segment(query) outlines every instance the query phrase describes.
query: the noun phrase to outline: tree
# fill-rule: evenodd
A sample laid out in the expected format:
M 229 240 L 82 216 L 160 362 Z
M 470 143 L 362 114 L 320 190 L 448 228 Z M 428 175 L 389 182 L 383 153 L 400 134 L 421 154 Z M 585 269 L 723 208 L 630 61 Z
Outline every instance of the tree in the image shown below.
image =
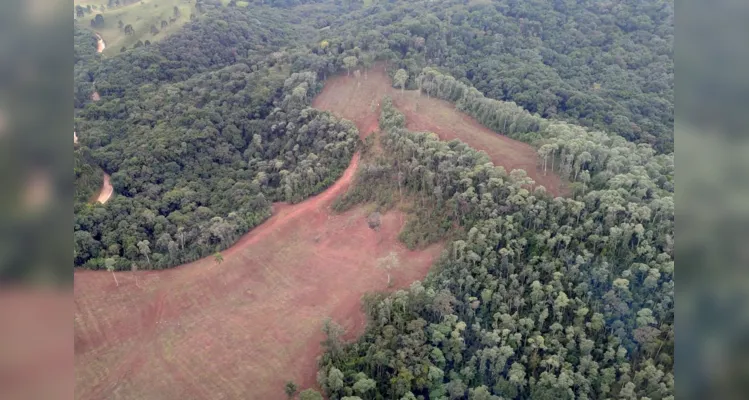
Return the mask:
M 151 264 L 149 254 L 151 253 L 150 246 L 150 242 L 147 240 L 142 240 L 137 243 L 138 251 L 139 249 L 140 254 L 144 256 L 149 264 L 149 267 Z
M 176 6 L 174 6 L 173 10 L 173 14 L 175 18 L 179 18 L 181 15 L 181 13 L 178 7 Z
M 119 29 L 123 29 L 124 28 L 124 24 L 122 20 L 118 20 L 118 27 Z
M 96 14 L 94 20 L 95 22 L 95 26 L 99 27 L 103 26 L 105 21 L 103 15 L 101 14 Z
M 216 265 L 220 265 L 224 260 L 222 255 L 220 252 L 216 252 L 215 254 L 214 252 L 214 259 L 216 263 Z
M 344 329 L 329 318 L 326 318 L 323 324 L 322 330 L 325 335 L 325 339 L 320 344 L 328 351 L 334 359 L 340 356 L 342 352 L 343 343 L 341 338 L 344 333 Z
M 117 279 L 114 273 L 115 267 L 115 259 L 113 258 L 106 258 L 105 261 L 105 266 L 107 270 L 107 271 L 111 272 L 115 282 L 118 287 L 119 285 Z
M 150 29 L 150 33 L 155 36 L 156 35 L 160 32 L 158 28 L 154 25 L 152 24 Z
M 358 65 L 358 61 L 357 57 L 353 56 L 348 56 L 343 59 L 343 61 L 344 65 L 347 70 L 347 76 L 350 75 L 350 70 Z
M 292 381 L 287 381 L 285 385 L 284 391 L 289 399 L 292 399 L 296 393 L 297 393 L 298 389 L 297 385 Z
M 380 258 L 377 262 L 377 267 L 386 271 L 387 275 L 387 282 L 389 288 L 391 285 L 391 271 L 398 268 L 400 264 L 399 258 L 396 252 L 391 251 L 386 257 Z
M 127 35 L 133 35 L 135 32 L 131 24 L 127 24 L 124 28 L 124 33 Z
M 138 267 L 136 263 L 132 263 L 131 266 L 131 272 L 132 272 L 136 282 L 136 286 L 139 286 L 138 281 L 137 273 Z
M 328 373 L 326 385 L 330 393 L 337 393 L 343 388 L 344 384 L 344 374 L 340 370 L 335 367 L 331 367 Z
M 76 14 L 78 18 L 83 18 L 85 15 L 85 10 L 82 6 L 78 5 L 76 5 L 75 8 Z
M 166 20 L 162 20 L 161 23 L 161 28 L 163 29 L 169 26 L 168 22 Z
M 303 391 L 302 391 L 299 396 L 299 400 L 323 400 L 323 396 L 318 392 L 312 389 L 307 389 Z
M 379 229 L 381 225 L 381 215 L 379 212 L 375 211 L 370 214 L 367 218 L 367 222 L 370 229 L 377 231 L 379 231 Z
M 404 88 L 406 83 L 408 79 L 408 73 L 403 69 L 399 69 L 395 74 L 394 78 L 394 82 L 396 86 L 400 86 L 401 88 L 401 92 L 403 95 Z

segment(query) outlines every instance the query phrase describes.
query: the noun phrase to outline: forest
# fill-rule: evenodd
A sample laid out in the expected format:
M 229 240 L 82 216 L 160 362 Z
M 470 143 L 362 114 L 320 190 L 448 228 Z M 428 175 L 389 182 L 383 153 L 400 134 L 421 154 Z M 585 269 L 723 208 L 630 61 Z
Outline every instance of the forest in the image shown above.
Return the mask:
M 75 152 L 74 266 L 91 269 L 164 269 L 220 252 L 270 216 L 273 201 L 300 202 L 335 182 L 358 148 L 365 154 L 353 188 L 334 204 L 337 211 L 372 202 L 384 213 L 405 198 L 416 205 L 399 238 L 411 249 L 446 239 L 447 249 L 423 282 L 415 282 L 408 290 L 371 294 L 362 303 L 368 319 L 366 333 L 353 343 L 343 343 L 340 327 L 326 323 L 318 385 L 329 399 L 454 399 L 673 398 L 674 312 L 673 1 L 473 1 L 401 2 L 315 1 L 264 1 L 201 6 L 199 15 L 174 34 L 158 42 L 133 46 L 110 58 L 96 53 L 96 36 L 83 21 L 75 27 L 74 126 L 80 140 Z M 445 100 L 494 131 L 537 147 L 542 170 L 558 174 L 570 185 L 569 197 L 552 197 L 520 171 L 506 171 L 460 141 L 441 142 L 432 134 L 405 130 L 405 118 L 389 99 L 382 99 L 379 136 L 384 152 L 372 151 L 373 142 L 360 143 L 355 125 L 309 106 L 327 78 L 338 73 L 364 73 L 376 62 L 385 63 L 398 86 Z M 99 170 L 109 173 L 116 195 L 104 205 L 88 202 L 100 181 Z M 322 398 L 314 388 L 305 388 L 299 399 Z M 290 382 L 288 396 L 296 396 L 297 388 Z
M 338 202 L 341 209 L 361 201 L 375 201 L 386 209 L 399 191 L 406 190 L 428 215 L 417 215 L 407 224 L 402 236 L 422 238 L 421 245 L 440 238 L 441 227 L 457 224 L 463 229 L 424 282 L 415 282 L 409 290 L 387 295 L 373 295 L 364 301 L 369 325 L 363 338 L 351 345 L 343 346 L 335 329 L 329 329 L 318 381 L 330 398 L 469 399 L 519 398 L 540 399 L 607 398 L 673 398 L 674 298 L 673 223 L 673 192 L 657 182 L 672 173 L 672 159 L 623 141 L 591 136 L 599 147 L 595 157 L 582 163 L 585 172 L 592 176 L 588 190 L 568 199 L 549 196 L 541 187 L 529 192 L 527 178 L 522 170 L 509 173 L 491 164 L 486 156 L 457 141 L 441 142 L 430 134 L 405 131 L 403 115 L 385 98 L 381 120 L 385 153 L 360 169 L 356 189 Z M 573 145 L 562 149 L 560 159 L 577 158 L 588 152 Z M 634 156 L 625 161 L 610 156 L 627 147 Z

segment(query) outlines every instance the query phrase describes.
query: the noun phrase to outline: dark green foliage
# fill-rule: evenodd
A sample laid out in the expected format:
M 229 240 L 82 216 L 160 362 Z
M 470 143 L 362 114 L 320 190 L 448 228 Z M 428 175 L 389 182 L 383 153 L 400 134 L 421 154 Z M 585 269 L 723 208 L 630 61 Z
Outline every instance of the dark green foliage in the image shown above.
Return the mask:
M 521 173 L 509 174 L 488 162 L 487 156 L 457 141 L 441 142 L 431 134 L 410 132 L 394 123 L 383 139 L 387 158 L 378 159 L 370 170 L 378 167 L 403 172 L 403 188 L 414 197 L 426 200 L 446 214 L 436 217 L 461 226 L 467 232 L 451 243 L 424 283 L 414 283 L 409 290 L 364 301 L 369 321 L 366 335 L 334 357 L 329 354 L 322 358 L 320 376 L 342 375 L 343 386 L 321 385 L 333 397 L 354 391 L 361 375 L 375 381 L 376 398 L 412 398 L 419 395 L 431 398 L 476 398 L 570 399 L 577 398 L 673 398 L 674 295 L 673 226 L 673 194 L 659 187 L 660 175 L 672 176 L 672 169 L 655 167 L 654 160 L 666 161 L 649 149 L 602 135 L 585 138 L 598 145 L 598 160 L 585 163 L 592 177 L 588 191 L 573 199 L 551 198 L 543 190 L 527 191 L 527 178 Z M 397 120 L 398 113 L 386 99 L 383 103 L 382 121 Z M 613 157 L 609 153 L 628 154 L 627 161 Z M 599 179 L 617 170 L 619 175 Z M 356 184 L 368 186 L 366 179 Z
M 94 90 L 93 84 L 100 61 L 100 57 L 97 53 L 97 38 L 94 33 L 89 30 L 80 27 L 77 23 L 74 27 L 74 75 L 74 108 L 82 108 L 90 99 L 91 94 Z
M 75 199 L 76 202 L 87 202 L 100 189 L 103 181 L 103 174 L 101 170 L 92 160 L 90 150 L 86 147 L 80 147 L 74 151 L 74 167 Z
M 632 141 L 654 144 L 660 152 L 673 151 L 673 0 L 634 0 L 604 3 L 592 0 L 563 2 L 503 0 L 470 4 L 457 1 L 440 1 L 438 7 L 431 2 L 382 2 L 372 7 L 341 15 L 331 26 L 331 31 L 326 36 L 332 47 L 348 51 L 355 48 L 396 62 L 398 66 L 389 70 L 392 76 L 399 67 L 405 68 L 411 77 L 407 83 L 408 88 L 417 89 L 416 76 L 424 66 L 437 65 L 463 81 L 469 82 L 490 98 L 513 101 L 532 113 L 614 132 Z
M 78 207 L 76 211 L 76 233 L 88 233 L 77 242 L 76 265 L 98 268 L 103 258 L 117 256 L 121 261 L 116 268 L 123 268 L 142 258 L 132 245 L 143 239 L 153 244 L 151 259 L 154 268 L 162 268 L 190 261 L 228 247 L 242 234 L 257 225 L 270 215 L 270 203 L 274 201 L 298 202 L 332 184 L 348 164 L 356 144 L 357 130 L 351 123 L 305 106 L 308 102 L 307 89 L 317 85 L 314 73 L 288 75 L 288 68 L 253 71 L 245 65 L 240 64 L 217 71 L 200 75 L 181 83 L 159 86 L 141 86 L 138 98 L 113 99 L 90 105 L 80 114 L 79 131 L 97 162 L 112 175 L 111 181 L 117 196 L 105 205 Z
M 358 145 L 354 125 L 307 106 L 326 78 L 344 68 L 366 70 L 376 61 L 385 61 L 391 78 L 402 68 L 407 75 L 402 87 L 447 100 L 494 131 L 537 146 L 542 168 L 570 182 L 571 198 L 552 198 L 541 188 L 534 189 L 523 170 L 509 173 L 460 141 L 440 142 L 434 134 L 407 132 L 403 115 L 385 98 L 380 119 L 382 152 L 360 166 L 354 187 L 334 204 L 336 211 L 372 201 L 383 211 L 401 202 L 412 210 L 399 239 L 412 248 L 449 239 L 446 250 L 425 281 L 390 295 L 369 295 L 364 302 L 370 324 L 360 341 L 344 347 L 339 326 L 327 322 L 318 382 L 330 399 L 472 399 L 673 398 L 674 313 L 673 198 L 673 2 L 656 0 L 608 2 L 528 0 L 405 2 L 272 1 L 251 3 L 249 7 L 222 7 L 217 0 L 199 0 L 187 26 L 167 39 L 103 60 L 96 52 L 96 36 L 75 24 L 75 85 L 76 129 L 82 141 L 76 151 L 75 265 L 97 269 L 113 263 L 115 269 L 168 267 L 219 252 L 269 216 L 272 201 L 298 202 L 330 185 L 347 165 L 355 148 L 371 151 L 374 140 Z M 111 174 L 116 194 L 106 205 L 85 203 L 101 181 L 100 167 Z M 310 388 L 298 394 L 300 399 L 322 399 Z M 95 90 L 103 100 L 90 102 Z M 80 18 L 90 10 L 75 8 Z

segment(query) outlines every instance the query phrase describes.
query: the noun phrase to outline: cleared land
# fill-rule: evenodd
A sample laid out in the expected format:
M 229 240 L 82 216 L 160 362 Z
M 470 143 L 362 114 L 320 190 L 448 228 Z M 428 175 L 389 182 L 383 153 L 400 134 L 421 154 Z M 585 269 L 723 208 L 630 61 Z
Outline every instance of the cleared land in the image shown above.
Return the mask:
M 559 177 L 549 172 L 545 175 L 539 165 L 539 160 L 536 150 L 530 145 L 498 134 L 481 125 L 478 121 L 457 110 L 448 102 L 423 95 L 419 96 L 418 91 L 407 91 L 403 93 L 398 89 L 392 88 L 390 78 L 385 74 L 384 66 L 380 64 L 371 69 L 367 74 L 367 80 L 363 75 L 357 80 L 353 73 L 349 76 L 344 75 L 328 79 L 321 94 L 316 97 L 313 106 L 317 108 L 330 111 L 343 118 L 377 124 L 379 113 L 378 102 L 386 95 L 390 95 L 396 105 L 406 116 L 408 129 L 416 131 L 430 131 L 435 133 L 443 140 L 459 139 L 474 148 L 486 152 L 495 165 L 502 166 L 509 172 L 515 169 L 524 169 L 537 184 L 543 185 L 553 195 L 565 195 L 567 191 Z
M 128 5 L 112 8 L 94 10 L 78 20 L 82 26 L 89 26 L 90 20 L 94 19 L 96 14 L 101 14 L 104 18 L 104 25 L 93 28 L 106 44 L 103 54 L 109 56 L 119 54 L 122 47 L 132 48 L 138 40 L 156 42 L 175 32 L 190 20 L 190 14 L 195 13 L 194 1 L 176 0 L 142 0 Z M 73 4 L 85 7 L 90 5 L 107 4 L 104 0 L 97 1 L 75 0 Z M 124 28 L 128 25 L 132 25 L 134 34 L 126 34 Z M 151 33 L 151 25 L 155 25 L 159 32 L 156 36 Z M 180 17 L 175 17 L 174 12 L 175 5 L 180 12 Z M 168 25 L 162 28 L 161 21 L 167 21 Z M 169 23 L 170 18 L 177 18 L 173 23 Z M 123 29 L 119 26 L 119 20 L 123 22 Z
M 379 233 L 368 228 L 366 218 L 370 211 L 365 205 L 339 215 L 328 211 L 333 200 L 348 189 L 360 159 L 357 153 L 343 176 L 328 190 L 297 205 L 275 204 L 273 216 L 223 253 L 224 261 L 220 265 L 211 257 L 166 271 L 117 272 L 118 287 L 109 272 L 97 271 L 75 271 L 75 339 L 76 399 L 187 399 L 198 398 L 225 399 L 284 399 L 283 385 L 289 379 L 304 387 L 314 386 L 324 318 L 330 317 L 346 328 L 349 340 L 363 333 L 365 320 L 359 304 L 362 294 L 387 288 L 387 274 L 376 267 L 377 261 L 394 251 L 399 255 L 401 266 L 393 272 L 393 288 L 403 288 L 424 277 L 443 247 L 437 244 L 421 251 L 409 251 L 396 239 L 405 218 L 398 210 L 385 213 Z M 357 82 L 353 75 L 332 78 L 312 105 L 355 121 L 363 137 L 377 129 L 378 101 L 387 93 L 407 115 L 409 129 L 434 131 L 444 139 L 458 138 L 489 153 L 495 163 L 509 169 L 532 166 L 529 175 L 540 182 L 553 182 L 554 176 L 538 177 L 536 154 L 531 147 L 499 135 L 455 111 L 451 104 L 392 89 L 381 65 Z
M 223 253 L 224 261 L 219 265 L 211 257 L 170 270 L 117 273 L 119 287 L 110 273 L 101 271 L 75 271 L 75 340 L 76 398 L 83 399 L 196 399 L 285 399 L 283 387 L 286 380 L 293 380 L 302 387 L 315 386 L 316 358 L 321 353 L 322 323 L 328 316 L 346 328 L 349 340 L 362 333 L 365 321 L 360 305 L 361 296 L 367 292 L 387 289 L 387 274 L 376 267 L 377 260 L 394 251 L 400 256 L 401 267 L 393 272 L 393 288 L 402 288 L 424 277 L 441 250 L 441 244 L 419 251 L 409 251 L 396 240 L 405 218 L 398 212 L 385 213 L 379 233 L 368 228 L 366 217 L 370 210 L 363 206 L 336 216 L 329 212 L 329 204 L 349 187 L 358 163 L 358 153 L 340 180 L 325 192 L 297 205 L 275 204 L 273 217 L 245 236 L 234 246 Z

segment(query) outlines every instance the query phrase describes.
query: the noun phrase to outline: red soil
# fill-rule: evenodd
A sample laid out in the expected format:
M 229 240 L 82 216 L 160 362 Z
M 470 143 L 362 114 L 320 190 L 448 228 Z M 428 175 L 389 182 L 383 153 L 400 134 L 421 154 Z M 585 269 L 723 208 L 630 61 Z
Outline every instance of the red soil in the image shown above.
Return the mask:
M 137 272 L 119 272 L 117 287 L 110 273 L 99 271 L 75 271 L 75 343 L 76 397 L 82 399 L 118 398 L 123 399 L 198 399 L 207 398 L 284 399 L 284 383 L 291 379 L 303 388 L 314 386 L 317 367 L 315 358 L 321 354 L 322 322 L 328 316 L 346 328 L 349 340 L 363 333 L 365 319 L 360 307 L 361 296 L 367 292 L 387 289 L 387 274 L 376 268 L 377 260 L 395 250 L 400 256 L 402 266 L 393 273 L 394 288 L 403 288 L 424 277 L 441 250 L 440 244 L 421 251 L 409 251 L 396 240 L 404 219 L 399 212 L 385 213 L 379 233 L 369 229 L 365 219 L 369 211 L 363 206 L 342 214 L 332 215 L 328 207 L 334 198 L 347 190 L 359 161 L 358 153 L 344 174 L 333 186 L 321 194 L 296 205 L 278 204 L 272 217 L 223 253 L 224 261 L 217 265 L 211 257 L 170 270 Z
M 429 98 L 425 95 L 419 96 L 418 91 L 402 91 L 391 87 L 391 82 L 384 70 L 384 66 L 381 64 L 369 70 L 367 80 L 363 76 L 357 81 L 353 74 L 349 76 L 344 75 L 328 79 L 322 92 L 313 103 L 314 107 L 330 111 L 340 117 L 358 121 L 377 122 L 379 115 L 379 108 L 373 109 L 371 106 L 373 99 L 377 105 L 385 95 L 390 95 L 395 104 L 406 116 L 407 128 L 416 131 L 428 131 L 436 133 L 442 140 L 459 139 L 474 148 L 486 152 L 494 164 L 505 168 L 508 173 L 514 169 L 524 169 L 529 177 L 555 195 L 565 195 L 567 191 L 559 177 L 550 172 L 545 175 L 539 165 L 539 160 L 536 150 L 528 144 L 500 135 L 481 125 L 478 121 L 459 111 L 450 103 L 439 99 Z
M 0 399 L 56 399 L 65 400 L 74 398 L 73 378 L 74 374 L 70 367 L 73 362 L 73 354 L 69 351 L 73 335 L 69 319 L 73 309 L 72 293 L 50 289 L 1 286 L 0 291 L 0 359 Z
M 102 186 L 96 200 L 96 201 L 103 204 L 109 200 L 113 194 L 113 188 L 110 182 L 110 176 L 104 172 Z
M 362 334 L 365 320 L 359 302 L 365 292 L 387 289 L 387 274 L 375 267 L 378 259 L 395 250 L 400 256 L 402 266 L 392 274 L 394 288 L 403 288 L 424 277 L 442 248 L 438 244 L 421 251 L 409 251 L 396 240 L 404 219 L 396 210 L 383 215 L 379 233 L 369 229 L 365 220 L 369 210 L 362 206 L 335 216 L 328 211 L 333 199 L 348 189 L 359 161 L 357 154 L 340 180 L 323 193 L 297 205 L 275 204 L 273 216 L 223 253 L 224 262 L 217 265 L 211 257 L 165 271 L 128 272 L 118 272 L 119 288 L 109 273 L 100 271 L 75 271 L 75 342 L 76 398 L 161 399 L 284 399 L 284 381 L 293 380 L 302 388 L 315 386 L 316 357 L 321 354 L 322 322 L 328 316 L 346 328 L 349 339 Z M 507 168 L 528 168 L 530 176 L 555 191 L 554 176 L 543 177 L 536 171 L 536 154 L 531 147 L 498 135 L 459 113 L 447 103 L 393 90 L 380 66 L 358 84 L 353 76 L 331 78 L 313 105 L 354 121 L 364 136 L 377 128 L 379 112 L 378 101 L 387 93 L 406 114 L 409 129 L 434 131 L 443 139 L 459 138 L 473 147 L 487 151 L 494 162 Z

